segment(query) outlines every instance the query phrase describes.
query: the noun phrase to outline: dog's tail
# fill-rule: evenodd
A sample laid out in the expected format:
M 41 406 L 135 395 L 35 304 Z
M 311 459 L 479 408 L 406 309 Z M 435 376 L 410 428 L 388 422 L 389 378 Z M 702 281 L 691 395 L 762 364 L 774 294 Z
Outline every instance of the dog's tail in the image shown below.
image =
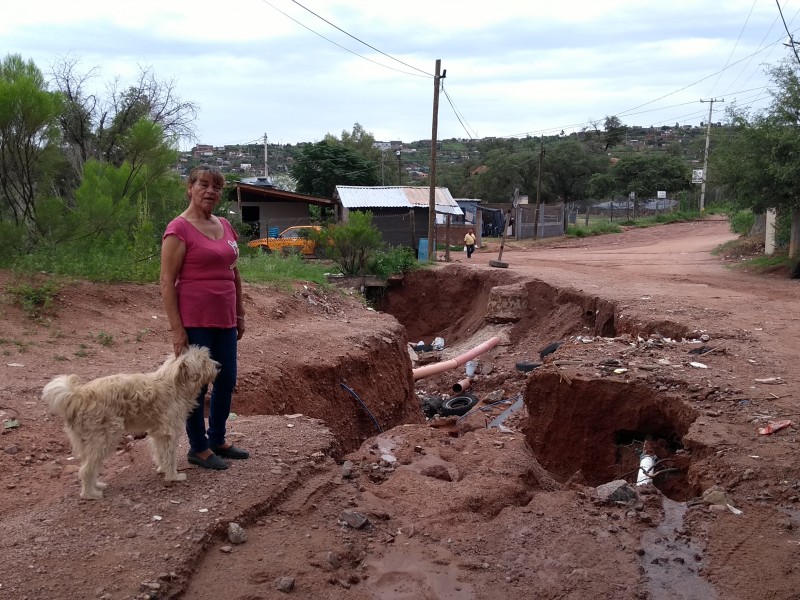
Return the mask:
M 44 387 L 42 394 L 42 398 L 47 404 L 51 412 L 64 416 L 68 405 L 78 385 L 78 378 L 74 375 L 62 375 L 55 378 Z

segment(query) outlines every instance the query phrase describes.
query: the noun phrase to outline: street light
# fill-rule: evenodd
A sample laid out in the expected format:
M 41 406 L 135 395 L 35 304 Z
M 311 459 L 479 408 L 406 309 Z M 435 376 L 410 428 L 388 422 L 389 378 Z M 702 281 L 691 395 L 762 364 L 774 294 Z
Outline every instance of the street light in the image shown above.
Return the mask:
M 401 152 L 399 148 L 397 151 L 396 149 L 396 154 L 398 162 L 398 185 L 401 185 L 402 181 L 401 172 Z

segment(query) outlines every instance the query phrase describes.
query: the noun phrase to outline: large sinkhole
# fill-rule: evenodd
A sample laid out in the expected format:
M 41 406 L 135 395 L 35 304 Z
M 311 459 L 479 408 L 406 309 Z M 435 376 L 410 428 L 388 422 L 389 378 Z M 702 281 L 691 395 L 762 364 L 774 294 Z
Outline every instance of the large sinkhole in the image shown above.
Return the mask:
M 692 455 L 683 445 L 683 438 L 697 414 L 679 398 L 666 395 L 645 384 L 611 379 L 568 380 L 548 370 L 530 374 L 524 396 L 529 415 L 526 436 L 540 464 L 562 483 L 572 480 L 589 485 L 599 485 L 617 479 L 636 482 L 642 453 L 656 457 L 656 463 L 650 472 L 653 484 L 672 500 L 684 501 L 698 494 L 687 478 Z M 524 279 L 513 273 L 453 266 L 436 270 L 413 273 L 401 287 L 392 289 L 379 299 L 379 309 L 394 315 L 407 330 L 409 341 L 426 340 L 442 335 L 450 344 L 462 344 L 488 324 L 507 324 L 511 351 L 519 356 L 530 349 L 534 351 L 552 341 L 578 334 L 611 337 L 621 334 L 615 303 L 574 290 L 557 288 L 538 280 Z M 687 334 L 681 324 L 663 321 L 637 325 L 639 334 L 652 331 L 679 338 Z
M 644 384 L 604 379 L 573 379 L 568 381 L 554 372 L 540 372 L 530 379 L 526 392 L 526 401 L 529 415 L 525 433 L 529 443 L 541 465 L 557 479 L 563 482 L 573 479 L 589 485 L 599 485 L 618 478 L 636 482 L 642 452 L 655 457 L 655 465 L 650 474 L 654 485 L 672 500 L 685 501 L 698 494 L 687 478 L 691 455 L 683 446 L 682 440 L 696 416 L 695 411 L 679 398 L 663 394 Z

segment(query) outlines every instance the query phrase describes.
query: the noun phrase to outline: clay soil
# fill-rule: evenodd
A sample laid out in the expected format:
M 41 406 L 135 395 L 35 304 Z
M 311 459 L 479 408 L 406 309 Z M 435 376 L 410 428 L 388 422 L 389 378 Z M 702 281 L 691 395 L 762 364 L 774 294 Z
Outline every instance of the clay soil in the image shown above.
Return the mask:
M 368 304 L 356 290 L 322 289 L 299 281 L 290 291 L 246 285 L 247 332 L 239 347 L 240 370 L 228 438 L 253 454 L 224 472 L 208 472 L 185 463 L 186 441 L 177 450 L 188 481 L 166 486 L 154 470 L 146 439 L 123 438 L 104 466 L 105 498 L 95 501 L 80 500 L 75 461 L 60 422 L 40 401 L 41 387 L 58 374 L 75 373 L 84 380 L 113 373 L 153 371 L 169 353 L 169 337 L 157 287 L 62 282 L 53 306 L 33 317 L 22 310 L 10 290 L 35 283 L 2 273 L 0 419 L 0 599 L 313 599 L 460 600 L 513 598 L 800 599 L 800 471 L 797 446 L 800 390 L 794 365 L 799 349 L 798 284 L 783 273 L 755 275 L 731 268 L 741 259 L 711 251 L 731 238 L 726 221 L 708 220 L 577 240 L 506 243 L 502 257 L 508 268 L 494 268 L 500 247 L 490 241 L 468 261 L 463 253 L 370 294 Z M 488 339 L 498 343 L 482 355 L 468 391 L 481 401 L 468 415 L 425 419 L 422 401 L 446 400 L 465 375 L 463 366 L 414 381 L 412 368 L 460 356 Z M 617 501 L 602 501 L 597 487 L 615 480 L 626 480 L 636 495 Z M 652 483 L 636 486 L 640 452 L 657 456 Z M 445 350 L 410 355 L 406 343 L 444 338 Z M 794 423 L 768 436 L 758 430 L 782 418 Z M 228 535 L 231 522 L 244 528 L 245 540 Z M 542 359 L 539 351 L 556 340 L 563 344 Z M 526 373 L 516 367 L 534 362 L 545 364 Z

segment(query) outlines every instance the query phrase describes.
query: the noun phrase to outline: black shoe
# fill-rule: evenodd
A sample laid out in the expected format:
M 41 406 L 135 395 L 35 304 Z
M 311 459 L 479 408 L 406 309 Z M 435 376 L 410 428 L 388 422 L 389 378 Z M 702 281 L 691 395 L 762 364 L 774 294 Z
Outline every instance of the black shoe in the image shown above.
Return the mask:
M 217 455 L 224 458 L 236 460 L 245 459 L 249 458 L 249 452 L 232 445 L 228 448 L 218 447 L 212 447 L 211 450 Z
M 195 465 L 208 469 L 219 470 L 223 470 L 227 469 L 229 465 L 218 456 L 212 452 L 208 458 L 204 459 L 199 456 L 193 451 L 189 451 L 187 455 L 188 462 Z

